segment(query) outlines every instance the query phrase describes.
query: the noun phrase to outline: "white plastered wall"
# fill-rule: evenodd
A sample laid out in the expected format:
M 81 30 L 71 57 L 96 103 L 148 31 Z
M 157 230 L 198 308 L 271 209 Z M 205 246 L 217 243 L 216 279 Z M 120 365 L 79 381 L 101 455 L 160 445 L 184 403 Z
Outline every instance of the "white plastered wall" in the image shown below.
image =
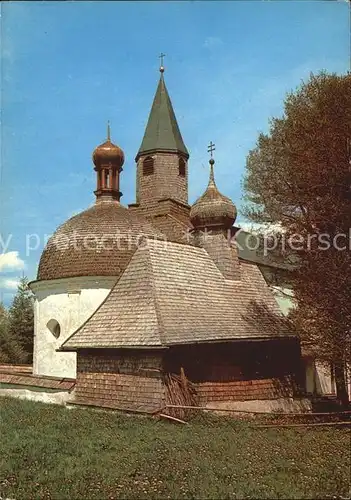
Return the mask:
M 327 363 L 323 363 L 312 358 L 308 357 L 309 358 L 305 358 L 306 374 L 306 390 L 308 394 L 319 395 L 328 395 L 335 394 L 335 383 L 333 379 L 331 366 Z
M 336 385 L 332 368 L 328 363 L 325 363 L 309 358 L 306 363 L 307 368 L 306 371 L 306 376 L 307 392 L 319 395 L 336 395 Z M 347 366 L 346 375 L 346 385 L 349 396 L 351 399 L 351 379 L 350 375 L 351 371 L 349 366 Z
M 330 366 L 322 363 L 315 359 L 309 358 L 305 360 L 306 374 L 306 392 L 309 394 L 316 394 L 320 395 L 335 394 L 335 384 L 332 376 L 332 372 Z M 281 311 L 286 316 L 294 306 L 293 296 L 294 297 L 293 291 L 287 288 L 273 286 L 271 287 L 278 305 Z
M 68 337 L 91 316 L 106 297 L 116 281 L 116 277 L 79 277 L 77 278 L 67 278 L 55 280 L 32 282 L 30 286 L 35 296 L 34 320 L 35 324 L 33 362 L 33 373 L 39 375 L 73 378 L 76 378 L 76 352 L 57 352 L 57 350 Z M 46 325 L 52 318 L 60 324 L 60 334 L 57 339 Z

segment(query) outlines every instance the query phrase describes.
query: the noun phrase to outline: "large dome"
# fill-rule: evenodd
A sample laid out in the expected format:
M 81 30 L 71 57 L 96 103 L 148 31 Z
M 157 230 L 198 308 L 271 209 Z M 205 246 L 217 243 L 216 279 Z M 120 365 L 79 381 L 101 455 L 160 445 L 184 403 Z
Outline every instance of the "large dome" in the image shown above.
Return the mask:
M 141 240 L 145 236 L 156 236 L 161 234 L 144 218 L 114 200 L 97 204 L 70 219 L 59 227 L 49 240 L 42 254 L 39 265 L 37 280 L 48 280 L 79 276 L 118 276 L 123 272 Z

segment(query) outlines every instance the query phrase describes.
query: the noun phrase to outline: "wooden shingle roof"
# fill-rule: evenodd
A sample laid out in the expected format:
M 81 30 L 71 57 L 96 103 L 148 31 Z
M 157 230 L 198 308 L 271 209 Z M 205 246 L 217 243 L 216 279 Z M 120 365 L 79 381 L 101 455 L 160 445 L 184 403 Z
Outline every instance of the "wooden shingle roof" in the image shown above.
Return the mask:
M 58 228 L 49 240 L 42 254 L 39 265 L 37 280 L 47 280 L 79 276 L 114 276 L 119 277 L 126 267 L 138 244 L 139 239 L 142 235 L 153 236 L 161 235 L 143 216 L 128 209 L 118 202 L 112 201 L 108 202 L 97 203 L 88 209 L 72 217 Z
M 208 186 L 205 191 L 195 202 L 192 206 L 190 212 L 190 219 L 193 226 L 199 228 L 223 227 L 229 229 L 232 227 L 237 215 L 237 210 L 232 200 L 222 194 L 218 189 L 214 177 L 214 171 L 213 169 L 214 161 L 211 157 L 210 162 L 210 174 Z
M 241 339 L 269 338 L 290 335 L 277 320 L 276 324 L 271 321 L 266 326 L 253 318 L 252 301 L 256 302 L 277 315 L 279 311 L 274 298 L 257 266 L 249 263 L 241 263 L 241 279 L 236 281 L 227 281 L 204 249 L 187 245 L 149 239 L 134 254 L 127 268 L 106 299 L 97 310 L 61 347 L 65 350 L 75 350 L 81 348 L 116 348 L 120 347 L 153 348 L 160 348 L 178 344 Z

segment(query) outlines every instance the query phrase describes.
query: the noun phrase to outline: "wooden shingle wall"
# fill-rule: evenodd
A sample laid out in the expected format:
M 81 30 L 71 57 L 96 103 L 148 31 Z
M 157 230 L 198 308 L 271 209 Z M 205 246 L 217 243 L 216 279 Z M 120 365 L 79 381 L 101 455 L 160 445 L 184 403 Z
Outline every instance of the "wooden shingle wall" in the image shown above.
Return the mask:
M 76 388 L 76 400 L 82 403 L 95 403 L 99 405 L 141 411 L 153 411 L 162 407 L 164 403 L 164 391 L 161 374 L 161 356 L 157 353 L 141 351 L 125 352 L 105 350 L 97 351 L 79 351 L 78 356 L 77 383 Z
M 199 405 L 210 402 L 223 401 L 237 401 L 260 400 L 268 400 L 282 398 L 293 397 L 295 393 L 293 385 L 288 379 L 277 379 L 272 378 L 268 379 L 246 380 L 218 382 L 204 382 L 195 384 L 198 397 Z
M 267 400 L 300 396 L 302 392 L 303 384 L 301 377 L 301 362 L 299 345 L 297 341 L 292 339 L 276 339 L 269 342 L 240 342 L 176 346 L 168 350 L 165 354 L 165 369 L 176 374 L 180 374 L 182 368 L 186 376 L 195 386 L 199 406 L 209 402 L 224 401 L 234 401 Z
M 143 160 L 149 155 L 144 155 L 140 157 L 137 163 L 137 181 L 136 200 L 139 205 L 150 207 L 156 205 L 158 201 L 167 198 L 172 198 L 186 204 L 188 201 L 188 185 L 187 162 L 186 163 L 186 176 L 179 176 L 179 157 L 176 153 L 158 152 L 151 155 L 154 160 L 154 173 L 147 176 L 143 175 Z
M 167 241 L 173 241 L 181 243 L 190 243 L 192 240 L 188 229 L 192 227 L 189 220 L 189 212 L 190 208 L 187 204 L 180 203 L 172 199 L 165 199 L 163 200 L 159 200 L 156 205 L 141 206 L 136 204 L 130 205 L 130 209 L 142 214 L 145 218 L 149 219 L 153 226 L 161 232 Z

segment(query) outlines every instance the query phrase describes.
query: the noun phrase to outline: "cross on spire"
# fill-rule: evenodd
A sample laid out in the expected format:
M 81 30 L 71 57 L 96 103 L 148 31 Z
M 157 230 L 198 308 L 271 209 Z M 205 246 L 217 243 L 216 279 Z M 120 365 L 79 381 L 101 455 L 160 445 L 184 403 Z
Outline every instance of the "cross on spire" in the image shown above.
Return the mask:
M 164 57 L 167 55 L 161 52 L 160 56 L 159 57 L 161 62 L 160 65 L 160 72 L 163 73 L 164 71 Z
M 213 157 L 213 152 L 216 148 L 215 149 L 215 144 L 211 141 L 209 145 L 208 146 L 208 154 L 209 152 L 212 159 Z

